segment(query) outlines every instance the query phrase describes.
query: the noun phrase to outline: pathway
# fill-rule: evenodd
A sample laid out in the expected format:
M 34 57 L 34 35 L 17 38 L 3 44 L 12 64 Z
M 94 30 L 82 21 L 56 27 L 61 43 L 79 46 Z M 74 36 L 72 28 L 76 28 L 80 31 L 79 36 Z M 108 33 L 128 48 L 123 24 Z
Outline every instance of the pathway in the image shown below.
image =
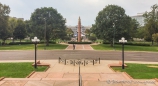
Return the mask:
M 75 44 L 75 50 L 93 50 L 93 48 L 88 44 Z M 69 46 L 65 49 L 68 50 L 73 50 L 73 44 L 69 44 Z
M 65 65 L 61 63 L 57 63 L 59 62 L 56 60 L 42 60 L 41 63 L 48 63 L 50 64 L 50 68 L 45 72 L 36 72 L 29 78 L 5 78 L 1 81 L 0 82 L 0 86 L 78 86 L 78 73 L 79 67 L 78 65 L 74 66 L 69 64 Z M 118 61 L 103 60 L 102 59 L 100 64 L 94 64 L 96 65 L 89 64 L 85 66 L 81 65 L 81 69 L 82 81 L 82 86 L 158 86 L 158 82 L 154 79 L 132 79 L 125 73 L 115 72 L 111 70 L 108 66 L 109 64 L 114 65 L 118 64 L 119 65 Z M 134 62 L 129 62 L 132 63 Z

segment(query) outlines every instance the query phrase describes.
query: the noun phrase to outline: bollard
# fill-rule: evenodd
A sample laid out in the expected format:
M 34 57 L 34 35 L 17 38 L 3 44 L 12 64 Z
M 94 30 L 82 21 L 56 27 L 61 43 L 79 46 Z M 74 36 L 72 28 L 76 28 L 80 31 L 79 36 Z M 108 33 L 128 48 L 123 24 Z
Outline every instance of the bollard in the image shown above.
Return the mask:
M 100 63 L 100 57 L 99 59 L 99 65 Z
M 66 58 L 65 60 L 65 66 L 66 64 Z
M 93 66 L 94 64 L 94 59 L 93 61 Z
M 85 59 L 84 61 L 84 67 L 85 65 Z
M 60 59 L 61 59 L 59 56 L 59 62 L 60 64 Z
M 74 61 L 74 67 L 75 65 L 75 59 Z

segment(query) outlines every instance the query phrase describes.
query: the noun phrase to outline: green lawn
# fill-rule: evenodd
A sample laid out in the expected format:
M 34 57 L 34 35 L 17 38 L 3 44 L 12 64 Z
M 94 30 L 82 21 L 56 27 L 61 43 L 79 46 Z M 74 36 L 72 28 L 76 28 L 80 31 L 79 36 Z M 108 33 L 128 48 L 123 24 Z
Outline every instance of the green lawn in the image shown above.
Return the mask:
M 124 48 L 125 51 L 148 51 L 157 52 L 158 50 L 158 46 L 137 46 L 125 45 Z M 118 50 L 122 50 L 122 45 L 116 45 L 113 47 L 110 46 L 110 44 L 101 44 L 97 45 L 90 45 L 94 48 L 92 49 L 99 50 L 115 50 L 113 49 Z
M 23 63 L 0 63 L 0 77 L 15 78 L 24 78 L 29 75 L 32 71 L 42 71 L 46 70 L 47 67 L 45 66 L 36 67 L 38 68 L 35 70 L 34 67 L 33 67 L 31 62 L 25 62 Z
M 157 74 L 158 69 L 158 65 L 152 64 L 139 64 L 127 63 L 128 67 L 126 67 L 123 71 L 122 67 L 111 67 L 116 71 L 123 72 L 127 72 L 129 75 L 135 79 L 149 79 L 158 78 L 158 72 Z M 149 67 L 151 66 L 156 66 L 154 67 Z
M 33 50 L 35 45 L 33 44 L 25 44 L 23 45 L 8 45 L 0 46 L 0 50 Z M 46 48 L 46 50 L 50 50 L 59 49 L 65 49 L 68 45 L 55 44 L 51 44 L 48 46 L 43 45 L 45 44 L 37 44 L 37 49 L 40 50 L 44 50 L 45 46 Z

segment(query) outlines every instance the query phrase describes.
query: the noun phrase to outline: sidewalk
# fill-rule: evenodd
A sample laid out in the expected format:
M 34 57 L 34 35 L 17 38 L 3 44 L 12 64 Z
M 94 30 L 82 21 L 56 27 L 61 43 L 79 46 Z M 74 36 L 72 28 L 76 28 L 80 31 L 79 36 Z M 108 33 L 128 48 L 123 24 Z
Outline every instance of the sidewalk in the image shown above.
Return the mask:
M 45 72 L 35 72 L 31 77 L 27 78 L 5 78 L 1 81 L 0 82 L 0 86 L 78 86 L 78 80 L 79 66 L 77 65 L 74 66 L 69 64 L 65 65 L 61 63 L 59 65 L 58 60 L 41 60 L 41 63 L 46 63 L 50 64 L 50 68 Z M 82 82 L 82 86 L 158 86 L 158 82 L 155 81 L 157 80 L 152 79 L 146 80 L 136 79 L 132 79 L 129 77 L 124 73 L 117 72 L 117 73 L 113 71 L 108 67 L 110 63 L 111 65 L 116 65 L 118 64 L 119 66 L 119 61 L 103 60 L 101 60 L 100 64 L 94 64 L 96 65 L 90 64 L 89 64 L 85 66 L 81 65 L 80 68 L 81 68 Z M 156 62 L 138 62 L 128 61 L 128 63 L 141 63 L 156 64 Z M 19 60 L 17 61 L 0 61 L 1 62 L 24 62 L 26 61 Z M 31 62 L 35 62 L 32 60 L 27 60 L 26 63 L 27 61 Z M 126 62 L 127 64 L 127 61 Z

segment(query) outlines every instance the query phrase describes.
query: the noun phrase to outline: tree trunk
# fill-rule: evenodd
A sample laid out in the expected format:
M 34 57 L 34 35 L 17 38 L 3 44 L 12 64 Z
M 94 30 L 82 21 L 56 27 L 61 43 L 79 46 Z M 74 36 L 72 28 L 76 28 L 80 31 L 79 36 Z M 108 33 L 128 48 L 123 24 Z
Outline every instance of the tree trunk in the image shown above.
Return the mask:
M 46 46 L 49 46 L 49 40 L 47 38 L 46 42 Z
M 113 47 L 113 42 L 110 42 L 110 46 Z
M 2 45 L 5 45 L 5 40 L 3 40 Z
M 14 38 L 13 37 L 12 42 L 14 42 Z

